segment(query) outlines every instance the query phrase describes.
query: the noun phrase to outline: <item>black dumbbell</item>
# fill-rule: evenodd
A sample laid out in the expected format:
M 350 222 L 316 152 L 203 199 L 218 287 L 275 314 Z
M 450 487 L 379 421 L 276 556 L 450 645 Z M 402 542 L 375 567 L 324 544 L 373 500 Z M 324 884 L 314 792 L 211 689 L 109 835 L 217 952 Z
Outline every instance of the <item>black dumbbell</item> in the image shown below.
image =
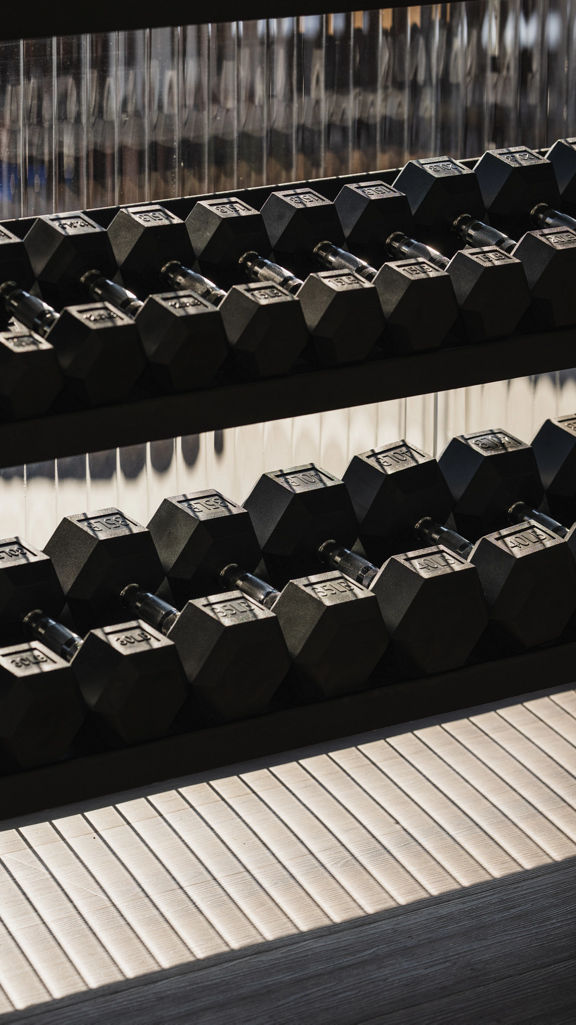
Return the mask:
M 114 508 L 88 514 L 73 515 L 63 519 L 46 545 L 73 614 L 81 625 L 108 622 L 123 618 L 127 604 L 134 613 L 176 644 L 171 646 L 174 660 L 177 651 L 192 690 L 179 718 L 185 723 L 194 718 L 198 702 L 221 717 L 232 718 L 262 711 L 287 673 L 288 659 L 284 642 L 275 617 L 252 605 L 239 592 L 212 595 L 188 602 L 181 613 L 153 595 L 163 578 L 163 571 L 149 530 Z M 164 701 L 165 677 L 156 674 L 156 702 Z M 253 549 L 256 557 L 259 552 L 254 538 Z
M 372 284 L 345 270 L 332 270 L 309 274 L 304 281 L 285 268 L 250 250 L 240 257 L 239 263 L 250 279 L 279 286 L 298 298 L 312 341 L 314 359 L 322 366 L 338 365 L 364 360 L 379 342 L 384 340 L 385 322 L 377 291 Z
M 33 270 L 45 296 L 55 302 L 85 301 L 87 294 L 98 301 L 104 301 L 134 320 L 154 379 L 163 390 L 183 391 L 209 384 L 224 362 L 229 351 L 220 314 L 210 305 L 192 293 L 184 294 L 171 292 L 152 295 L 143 301 L 110 279 L 118 271 L 107 231 L 85 214 L 72 215 L 47 215 L 36 219 L 24 241 Z
M 392 643 L 392 650 L 398 665 L 412 675 L 426 675 L 449 670 L 463 664 L 476 646 L 487 625 L 487 610 L 476 568 L 464 559 L 437 545 L 393 556 L 378 567 L 342 542 L 350 543 L 355 538 L 357 527 L 350 496 L 344 483 L 326 471 L 311 465 L 267 473 L 261 476 L 245 503 L 272 576 L 284 579 L 289 572 L 301 572 L 303 564 L 312 569 L 318 563 L 339 571 L 375 594 Z M 450 497 L 445 489 L 440 501 L 447 516 Z
M 63 383 L 62 374 L 54 348 L 50 343 L 34 333 L 16 325 L 9 325 L 7 330 L 0 331 L 0 416 L 9 419 L 19 419 L 40 415 L 48 410 L 61 390 Z M 14 276 L 27 287 L 32 281 L 32 272 L 22 241 L 5 227 L 0 225 L 0 282 Z
M 518 241 L 479 219 L 484 206 L 477 176 L 471 169 L 447 157 L 409 161 L 397 177 L 395 185 L 407 194 L 415 222 L 432 233 L 452 228 L 462 240 L 473 247 L 498 247 L 522 262 L 531 293 L 531 304 L 525 319 L 530 327 L 562 327 L 576 322 L 576 292 L 572 286 L 576 268 L 576 233 L 567 228 L 551 228 L 528 231 Z
M 85 711 L 75 676 L 64 660 L 55 655 L 43 644 L 36 642 L 24 643 L 23 618 L 38 602 L 45 603 L 55 614 L 63 607 L 64 599 L 52 564 L 46 555 L 18 537 L 0 540 L 0 632 L 4 643 L 11 642 L 0 649 L 0 760 L 6 767 L 15 766 L 26 768 L 58 761 L 67 754 L 84 721 Z
M 289 293 L 275 286 L 247 284 L 234 285 L 226 292 L 182 262 L 194 258 L 185 222 L 159 204 L 123 207 L 109 224 L 108 233 L 124 283 L 138 292 L 154 291 L 161 279 L 173 289 L 196 295 L 219 309 L 237 370 L 248 376 L 269 376 L 286 373 L 294 366 L 308 341 L 308 335 L 300 306 Z
M 530 300 L 526 278 L 520 262 L 495 246 L 476 249 L 466 249 L 449 259 L 434 248 L 410 237 L 413 229 L 407 196 L 397 188 L 380 181 L 345 184 L 334 201 L 347 242 L 352 249 L 357 246 L 373 260 L 378 260 L 386 243 L 394 256 L 421 259 L 450 274 L 466 335 L 472 341 L 495 338 L 513 332 L 527 308 Z M 428 210 L 430 218 L 437 214 L 436 207 Z M 464 202 L 465 191 L 459 193 L 459 202 Z M 472 208 L 479 206 L 478 196 Z M 435 196 L 439 203 L 443 196 Z
M 556 141 L 549 150 L 546 155 L 554 169 L 557 186 L 560 194 L 562 205 L 567 207 L 569 211 L 576 212 L 576 138 L 564 138 Z
M 480 188 L 484 205 L 498 225 L 519 226 L 521 231 L 535 221 L 540 228 L 556 227 L 576 229 L 576 220 L 554 208 L 561 202 L 554 166 L 546 157 L 527 147 L 516 146 L 488 151 L 477 161 L 474 169 Z
M 251 572 L 262 557 L 247 510 L 214 491 L 165 499 L 150 521 L 149 528 L 161 557 L 165 573 L 174 594 L 181 600 L 207 590 L 214 579 L 222 580 L 276 614 L 294 664 L 312 692 L 332 696 L 353 691 L 365 686 L 386 648 L 387 638 L 375 595 L 337 571 L 321 573 L 290 580 L 281 591 Z
M 354 457 L 344 475 L 359 523 L 359 537 L 369 554 L 379 560 L 396 551 L 405 549 L 415 535 L 427 544 L 439 544 L 473 563 L 477 568 L 493 626 L 491 631 L 526 649 L 559 638 L 571 618 L 576 604 L 576 564 L 567 545 L 554 533 L 533 522 L 511 527 L 506 516 L 511 505 L 520 498 L 539 505 L 542 489 L 531 449 L 502 431 L 488 431 L 451 441 L 439 462 L 403 441 Z M 473 541 L 446 526 L 445 510 L 452 505 L 458 530 L 471 531 Z M 512 459 L 502 462 L 484 456 L 506 450 L 507 445 Z M 460 456 L 463 444 L 470 450 L 470 458 Z M 495 530 L 499 522 L 506 524 L 501 530 Z M 447 482 L 450 490 L 446 500 Z
M 532 445 L 541 479 L 545 490 L 548 507 L 555 518 L 562 522 L 572 522 L 576 520 L 576 415 L 565 415 L 560 417 L 547 419 L 538 430 L 533 440 Z
M 458 310 L 454 291 L 449 275 L 428 261 L 420 258 L 387 262 L 377 269 L 359 257 L 334 245 L 328 241 L 321 241 L 314 246 L 313 255 L 323 266 L 342 271 L 346 270 L 375 286 L 385 318 L 385 343 L 393 352 L 404 353 L 434 349 L 443 344 L 458 327 Z
M 115 402 L 128 395 L 142 374 L 146 364 L 138 333 L 131 319 L 106 303 L 91 303 L 66 307 L 59 313 L 45 302 L 22 289 L 13 281 L 5 281 L 0 286 L 0 305 L 7 317 L 13 317 L 53 346 L 65 380 L 65 388 L 73 398 L 85 405 L 93 406 Z
M 307 186 L 302 187 L 290 187 L 272 192 L 265 201 L 261 209 L 261 214 L 270 246 L 276 253 L 297 254 L 307 253 L 321 240 L 327 238 L 339 240 L 341 236 L 340 223 L 334 203 Z M 267 246 L 251 246 L 245 245 L 244 250 L 253 249 L 266 252 Z
M 126 621 L 90 630 L 83 638 L 61 623 L 48 616 L 41 610 L 32 610 L 23 619 L 29 631 L 72 668 L 85 702 L 101 735 L 114 745 L 134 744 L 161 737 L 168 731 L 187 696 L 187 683 L 175 646 L 167 638 L 140 620 Z

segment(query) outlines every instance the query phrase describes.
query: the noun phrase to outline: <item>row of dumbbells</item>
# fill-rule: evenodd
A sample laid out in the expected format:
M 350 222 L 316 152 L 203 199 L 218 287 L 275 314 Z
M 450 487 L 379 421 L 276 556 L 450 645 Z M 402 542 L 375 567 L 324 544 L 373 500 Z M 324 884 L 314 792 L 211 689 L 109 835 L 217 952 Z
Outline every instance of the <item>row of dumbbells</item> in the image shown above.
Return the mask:
M 5 646 L 0 651 L 0 750 L 7 766 L 29 767 L 61 759 L 78 743 L 132 744 L 206 724 L 246 718 L 289 703 L 332 698 L 391 680 L 450 671 L 467 663 L 551 643 L 574 632 L 576 608 L 575 531 L 550 518 L 556 509 L 576 519 L 576 417 L 546 422 L 530 446 L 499 429 L 453 438 L 438 461 L 402 440 L 354 457 L 341 480 L 312 464 L 262 474 L 242 507 L 212 489 L 165 499 L 146 528 L 114 508 L 65 517 L 41 553 L 17 537 L 0 542 L 0 630 Z
M 376 179 L 343 186 L 333 202 L 308 186 L 270 192 L 259 210 L 238 196 L 197 200 L 185 220 L 160 203 L 120 208 L 105 227 L 83 213 L 37 217 L 22 240 L 5 225 L 0 227 L 0 323 L 9 328 L 0 334 L 0 413 L 6 418 L 31 417 L 60 404 L 103 405 L 141 394 L 196 390 L 226 379 L 271 377 L 309 366 L 337 366 L 391 353 L 412 353 L 462 341 L 479 342 L 508 335 L 517 329 L 550 329 L 576 324 L 576 219 L 554 207 L 576 208 L 576 139 L 557 142 L 546 157 L 522 147 L 486 152 L 473 169 L 446 157 L 409 161 L 392 186 Z

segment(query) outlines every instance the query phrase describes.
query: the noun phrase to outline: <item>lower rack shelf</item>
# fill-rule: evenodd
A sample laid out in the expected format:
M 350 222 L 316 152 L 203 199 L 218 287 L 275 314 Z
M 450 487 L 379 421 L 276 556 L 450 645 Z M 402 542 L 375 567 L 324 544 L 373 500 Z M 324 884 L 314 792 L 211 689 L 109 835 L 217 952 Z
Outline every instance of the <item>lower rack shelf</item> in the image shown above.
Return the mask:
M 0 777 L 0 819 L 6 819 L 100 797 L 135 787 L 156 784 L 178 777 L 225 766 L 443 713 L 452 712 L 550 687 L 569 684 L 576 680 L 576 639 L 559 645 L 472 665 L 439 675 L 376 686 L 353 695 L 284 709 L 253 718 L 166 737 L 152 742 L 119 750 L 108 750 L 75 757 L 54 765 Z

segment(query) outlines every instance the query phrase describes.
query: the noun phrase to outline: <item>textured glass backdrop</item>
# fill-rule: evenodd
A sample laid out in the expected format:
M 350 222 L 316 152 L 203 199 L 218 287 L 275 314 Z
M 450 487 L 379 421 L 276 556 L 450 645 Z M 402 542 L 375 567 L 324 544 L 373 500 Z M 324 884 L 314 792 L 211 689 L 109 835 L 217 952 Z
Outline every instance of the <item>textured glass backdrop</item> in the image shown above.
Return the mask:
M 413 156 L 447 153 L 457 157 L 477 155 L 489 147 L 519 143 L 542 147 L 560 136 L 576 134 L 576 0 L 483 0 L 462 3 L 14 42 L 0 44 L 0 218 L 119 203 L 396 166 Z M 427 450 L 439 451 L 450 434 L 498 423 L 528 439 L 544 416 L 576 411 L 576 391 L 571 373 L 533 378 L 180 439 L 7 470 L 0 473 L 0 521 L 2 534 L 20 533 L 41 545 L 63 513 L 118 504 L 137 519 L 146 520 L 163 495 L 213 485 L 241 501 L 262 469 L 315 460 L 339 474 L 353 453 L 404 435 Z

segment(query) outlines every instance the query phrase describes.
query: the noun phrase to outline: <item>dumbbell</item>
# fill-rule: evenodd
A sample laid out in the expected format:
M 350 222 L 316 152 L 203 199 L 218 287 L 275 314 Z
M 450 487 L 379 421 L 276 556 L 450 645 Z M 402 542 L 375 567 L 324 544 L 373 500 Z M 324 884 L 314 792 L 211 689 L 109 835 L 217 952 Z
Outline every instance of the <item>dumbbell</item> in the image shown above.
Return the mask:
M 91 630 L 83 638 L 37 608 L 24 616 L 24 624 L 34 636 L 72 668 L 85 702 L 100 733 L 112 744 L 130 745 L 161 737 L 168 731 L 187 696 L 187 683 L 176 649 L 169 639 L 140 620 L 126 621 Z
M 349 247 L 359 246 L 375 259 L 386 246 L 393 256 L 422 259 L 449 273 L 457 300 L 464 329 L 468 338 L 473 341 L 485 340 L 512 333 L 528 307 L 530 299 L 526 278 L 521 263 L 496 247 L 463 250 L 449 259 L 434 248 L 410 237 L 413 230 L 407 196 L 395 187 L 376 181 L 344 185 L 334 201 Z
M 192 293 L 185 294 L 171 292 L 151 295 L 143 301 L 109 278 L 118 271 L 107 231 L 85 214 L 70 215 L 48 215 L 36 218 L 24 241 L 32 268 L 45 296 L 54 302 L 85 301 L 87 293 L 95 300 L 106 302 L 134 321 L 155 381 L 163 390 L 184 391 L 205 386 L 211 382 L 227 357 L 228 346 L 220 314 L 210 305 Z
M 31 331 L 47 341 L 54 349 L 65 380 L 65 387 L 69 394 L 84 405 L 95 406 L 115 402 L 126 396 L 133 388 L 144 370 L 145 360 L 138 334 L 131 319 L 106 303 L 92 303 L 66 307 L 59 313 L 45 302 L 22 289 L 13 281 L 4 281 L 0 286 L 0 305 L 6 317 L 13 317 Z
M 546 157 L 527 147 L 517 146 L 511 148 L 489 150 L 477 162 L 474 169 L 480 188 L 484 205 L 493 217 L 505 224 L 518 223 L 523 226 L 527 220 L 534 221 L 541 228 L 555 227 L 576 229 L 576 220 L 555 208 L 561 199 L 553 163 Z
M 334 204 L 307 187 L 273 193 L 262 206 L 262 214 L 272 245 L 282 253 L 290 243 L 291 250 L 305 259 L 316 259 L 332 273 L 351 272 L 375 287 L 385 319 L 383 344 L 397 352 L 409 352 L 438 347 L 445 341 L 457 323 L 458 312 L 451 282 L 445 272 L 420 259 L 387 262 L 379 271 L 338 248 L 333 242 L 325 243 L 326 239 L 339 240 L 342 233 Z M 308 315 L 309 326 L 314 324 L 318 302 L 316 298 L 321 275 L 311 275 L 306 282 L 306 294 L 303 288 L 299 293 L 301 300 L 305 294 L 314 302 Z M 403 220 L 392 216 L 388 219 L 393 226 Z M 351 333 L 356 342 L 360 333 L 355 326 Z
M 187 724 L 196 715 L 199 704 L 222 718 L 242 717 L 263 710 L 286 675 L 289 664 L 286 648 L 275 616 L 250 602 L 239 592 L 214 594 L 187 603 L 181 612 L 152 594 L 162 581 L 163 571 L 149 530 L 115 508 L 88 514 L 71 515 L 63 519 L 46 545 L 71 610 L 79 623 L 90 625 L 124 618 L 127 604 L 135 616 L 152 626 L 151 635 L 159 634 L 164 640 L 152 657 L 151 672 L 145 683 L 152 715 L 154 704 L 166 701 L 172 709 L 181 690 L 176 665 L 182 664 L 191 689 L 178 718 Z M 164 658 L 174 661 L 173 682 L 168 671 L 156 672 L 154 660 Z M 115 701 L 115 691 L 111 680 L 110 690 L 103 693 L 102 701 Z M 138 678 L 135 674 L 130 700 L 138 702 Z M 255 538 L 252 543 L 253 557 L 260 557 Z M 128 651 L 127 642 L 122 641 L 122 652 Z M 137 654 L 133 664 L 139 667 Z M 138 653 L 143 645 L 135 645 Z
M 477 644 L 487 625 L 487 609 L 476 568 L 461 557 L 438 545 L 395 555 L 379 567 L 341 542 L 355 539 L 357 527 L 350 496 L 344 483 L 325 470 L 311 465 L 266 473 L 261 476 L 245 502 L 272 577 L 282 579 L 292 572 L 300 573 L 303 565 L 313 568 L 316 563 L 327 566 L 369 589 L 377 598 L 397 665 L 411 675 L 429 675 L 458 667 L 466 661 Z M 434 497 L 437 514 L 449 515 L 449 492 L 440 488 Z
M 557 185 L 563 206 L 566 206 L 569 211 L 576 212 L 576 138 L 564 138 L 556 141 L 546 154 L 547 158 L 553 166 Z
M 576 605 L 576 564 L 567 544 L 553 532 L 535 523 L 508 525 L 508 508 L 521 499 L 538 506 L 543 494 L 532 449 L 502 431 L 486 431 L 451 442 L 438 462 L 403 440 L 354 457 L 343 476 L 359 523 L 359 537 L 370 557 L 380 561 L 395 551 L 405 551 L 416 536 L 428 544 L 439 544 L 476 565 L 488 604 L 493 633 L 517 647 L 527 648 L 559 638 L 572 616 Z M 447 487 L 457 529 L 473 535 L 471 540 L 447 526 L 441 514 Z M 508 449 L 511 459 L 502 461 L 493 457 Z M 470 451 L 469 457 L 460 458 L 464 444 Z
M 53 346 L 38 335 L 16 325 L 9 325 L 6 330 L 0 331 L 0 416 L 7 419 L 21 419 L 43 414 L 50 408 L 63 386 L 62 372 Z M 0 281 L 15 275 L 26 287 L 32 282 L 32 272 L 22 241 L 5 227 L 0 225 Z
M 528 231 L 518 241 L 478 218 L 484 205 L 476 173 L 459 162 L 446 157 L 408 161 L 394 183 L 407 194 L 415 222 L 432 233 L 452 227 L 463 241 L 473 247 L 497 247 L 522 262 L 531 293 L 531 304 L 526 317 L 527 325 L 535 327 L 562 327 L 576 322 L 576 292 L 572 285 L 576 268 L 576 233 L 567 228 L 551 228 Z
M 547 505 L 554 517 L 561 522 L 572 522 L 576 520 L 576 415 L 565 415 L 560 417 L 546 420 L 538 430 L 532 442 L 532 446 L 540 475 L 546 494 Z
M 262 377 L 286 373 L 294 366 L 308 341 L 308 334 L 300 306 L 289 293 L 275 286 L 258 284 L 233 285 L 227 292 L 202 275 L 183 264 L 193 255 L 186 225 L 179 217 L 158 204 L 122 207 L 108 227 L 108 235 L 124 283 L 137 291 L 154 291 L 159 279 L 167 282 L 173 290 L 192 293 L 219 310 L 237 369 L 244 375 Z
M 298 298 L 312 341 L 312 357 L 322 366 L 331 366 L 364 360 L 382 339 L 385 331 L 384 316 L 377 292 L 371 283 L 348 271 L 332 270 L 309 274 L 304 281 L 285 268 L 263 257 L 254 251 L 247 251 L 239 259 L 240 266 L 251 280 L 279 286 Z
M 28 768 L 61 760 L 69 751 L 84 722 L 86 711 L 78 689 L 76 676 L 65 660 L 52 653 L 47 646 L 37 641 L 25 641 L 22 618 L 40 601 L 57 613 L 65 603 L 53 566 L 47 556 L 19 538 L 0 539 L 0 629 L 5 646 L 0 648 L 0 762 L 6 767 Z
M 156 544 L 168 582 L 178 602 L 206 591 L 214 580 L 224 580 L 228 587 L 236 589 L 276 614 L 290 654 L 306 690 L 312 695 L 335 696 L 364 688 L 387 646 L 387 636 L 375 595 L 337 571 L 320 573 L 289 580 L 281 591 L 251 572 L 262 557 L 248 511 L 214 490 L 165 499 L 149 523 L 149 530 Z

